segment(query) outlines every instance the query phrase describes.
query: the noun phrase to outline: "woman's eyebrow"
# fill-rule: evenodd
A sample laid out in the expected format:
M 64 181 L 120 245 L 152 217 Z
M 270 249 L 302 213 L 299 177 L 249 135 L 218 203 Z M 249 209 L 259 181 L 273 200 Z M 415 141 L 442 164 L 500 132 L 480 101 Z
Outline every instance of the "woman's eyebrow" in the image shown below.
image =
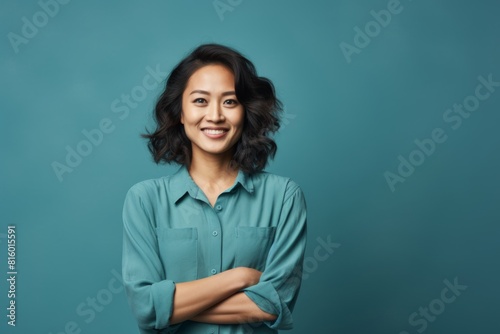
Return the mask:
M 191 95 L 197 93 L 203 94 L 206 95 L 210 95 L 210 93 L 206 91 L 202 90 L 194 90 L 188 95 Z
M 206 95 L 210 95 L 210 93 L 206 91 L 202 90 L 194 90 L 188 95 L 191 95 L 197 93 Z M 220 95 L 224 96 L 235 95 L 235 91 L 226 91 L 228 92 L 224 92 Z

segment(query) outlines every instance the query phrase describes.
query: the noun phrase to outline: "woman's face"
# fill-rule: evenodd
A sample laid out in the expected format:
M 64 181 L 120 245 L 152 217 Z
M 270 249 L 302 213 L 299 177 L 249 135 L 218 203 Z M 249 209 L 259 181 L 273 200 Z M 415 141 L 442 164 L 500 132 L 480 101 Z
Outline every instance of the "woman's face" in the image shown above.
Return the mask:
M 204 154 L 217 155 L 221 157 L 232 156 L 232 149 L 241 136 L 244 122 L 244 108 L 236 99 L 234 76 L 232 72 L 224 66 L 212 64 L 202 67 L 193 73 L 188 82 L 182 97 L 182 107 L 181 122 L 184 126 L 185 132 L 192 144 L 193 159 L 197 155 Z

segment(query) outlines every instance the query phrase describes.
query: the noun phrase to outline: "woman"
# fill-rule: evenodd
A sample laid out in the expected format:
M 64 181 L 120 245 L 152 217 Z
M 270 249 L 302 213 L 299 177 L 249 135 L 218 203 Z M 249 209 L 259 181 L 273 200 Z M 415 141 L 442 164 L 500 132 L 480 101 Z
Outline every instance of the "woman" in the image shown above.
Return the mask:
M 300 288 L 303 258 L 306 244 L 306 207 L 302 190 L 292 180 L 262 171 L 269 157 L 274 157 L 277 145 L 269 136 L 279 128 L 280 101 L 276 97 L 273 84 L 266 78 L 258 77 L 252 63 L 233 49 L 217 44 L 200 45 L 176 66 L 168 78 L 165 89 L 157 103 L 155 113 L 157 124 L 156 131 L 142 135 L 150 140 L 148 146 L 156 162 L 178 163 L 182 167 L 173 175 L 140 182 L 131 187 L 126 196 L 123 211 L 124 230 L 123 253 L 123 277 L 130 306 L 142 333 L 277 333 L 278 329 L 292 328 L 292 312 Z

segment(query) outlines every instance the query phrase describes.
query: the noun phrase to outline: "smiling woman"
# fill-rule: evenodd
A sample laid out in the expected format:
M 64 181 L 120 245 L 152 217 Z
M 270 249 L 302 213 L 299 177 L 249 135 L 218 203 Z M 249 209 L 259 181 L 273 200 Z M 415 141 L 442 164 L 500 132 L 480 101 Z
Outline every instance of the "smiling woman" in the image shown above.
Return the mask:
M 296 273 L 301 272 L 306 244 L 306 203 L 300 187 L 291 179 L 263 172 L 269 157 L 274 157 L 277 145 L 269 136 L 279 128 L 280 101 L 276 97 L 274 87 L 268 79 L 258 76 L 252 63 L 235 50 L 221 45 L 210 44 L 198 47 L 175 67 L 168 77 L 165 89 L 157 102 L 155 113 L 157 124 L 155 131 L 144 135 L 155 162 L 177 163 L 182 166 L 175 174 L 140 182 L 132 186 L 127 193 L 123 209 L 124 232 L 122 273 L 129 302 L 141 333 L 249 333 L 277 333 L 278 329 L 292 329 L 292 312 L 302 283 Z
M 244 107 L 238 102 L 234 88 L 234 76 L 229 69 L 221 65 L 206 65 L 195 72 L 190 78 L 183 95 L 183 109 L 180 120 L 184 126 L 184 130 L 192 145 L 192 154 L 209 160 L 213 155 L 220 161 L 224 155 L 227 161 L 231 160 L 236 143 L 241 137 L 244 120 Z M 210 200 L 212 205 L 215 200 Z

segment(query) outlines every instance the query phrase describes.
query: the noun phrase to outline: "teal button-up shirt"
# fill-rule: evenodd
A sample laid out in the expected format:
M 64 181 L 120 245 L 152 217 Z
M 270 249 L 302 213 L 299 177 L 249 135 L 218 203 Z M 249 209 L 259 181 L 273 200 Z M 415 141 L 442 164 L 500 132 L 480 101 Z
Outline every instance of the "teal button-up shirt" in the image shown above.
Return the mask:
M 301 284 L 303 260 L 306 243 L 306 205 L 303 193 L 297 184 L 290 179 L 265 172 L 247 174 L 240 171 L 233 185 L 218 197 L 213 207 L 202 191 L 191 178 L 187 169 L 184 165 L 174 175 L 142 181 L 132 186 L 127 193 L 123 209 L 123 221 L 124 225 L 122 269 L 123 279 L 130 307 L 137 320 L 140 333 L 218 333 L 222 334 L 243 333 L 277 333 L 277 329 L 290 329 L 292 325 L 292 312 Z M 258 284 L 241 290 L 264 311 L 278 316 L 273 322 L 245 323 L 235 325 L 202 323 L 191 321 L 170 325 L 169 321 L 172 313 L 175 284 L 207 277 L 240 266 L 255 268 L 263 273 Z

